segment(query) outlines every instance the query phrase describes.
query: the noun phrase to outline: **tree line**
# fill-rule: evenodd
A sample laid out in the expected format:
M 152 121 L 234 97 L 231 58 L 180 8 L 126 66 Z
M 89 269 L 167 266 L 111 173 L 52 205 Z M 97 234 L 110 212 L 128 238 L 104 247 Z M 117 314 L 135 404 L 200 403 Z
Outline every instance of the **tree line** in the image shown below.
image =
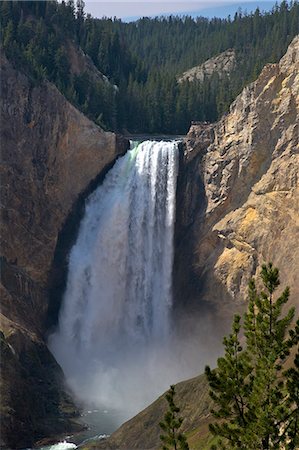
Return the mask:
M 215 121 L 227 110 L 232 101 L 245 85 L 256 78 L 265 64 L 278 61 L 295 35 L 299 33 L 299 5 L 297 1 L 283 1 L 269 12 L 262 12 L 257 8 L 254 13 L 248 14 L 239 10 L 234 17 L 208 19 L 201 17 L 178 16 L 143 18 L 135 22 L 125 23 L 118 19 L 96 19 L 85 13 L 83 0 L 69 0 L 59 3 L 55 0 L 45 1 L 10 1 L 0 2 L 1 43 L 7 56 L 17 68 L 26 72 L 35 83 L 47 79 L 56 84 L 59 90 L 77 107 L 105 129 L 135 133 L 156 133 L 185 134 L 192 120 Z M 231 74 L 220 76 L 216 73 L 202 81 L 178 83 L 176 78 L 185 71 L 230 48 L 236 49 L 236 65 Z M 73 74 L 68 50 L 70 43 L 82 49 L 90 58 L 98 70 L 109 79 L 94 76 L 87 70 Z

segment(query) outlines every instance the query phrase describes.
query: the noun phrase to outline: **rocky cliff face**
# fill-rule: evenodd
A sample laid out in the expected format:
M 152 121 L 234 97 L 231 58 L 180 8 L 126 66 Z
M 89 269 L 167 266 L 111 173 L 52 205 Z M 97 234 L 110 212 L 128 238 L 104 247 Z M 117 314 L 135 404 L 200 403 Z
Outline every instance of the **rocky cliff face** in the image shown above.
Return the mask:
M 57 274 L 53 278 L 53 263 L 60 235 L 64 230 L 70 213 L 81 194 L 87 191 L 91 181 L 108 168 L 118 155 L 125 152 L 127 143 L 114 134 L 104 132 L 68 103 L 54 86 L 45 82 L 36 86 L 26 77 L 12 68 L 8 61 L 2 56 L 1 63 L 1 143 L 2 151 L 1 174 L 1 254 L 2 268 L 1 291 L 1 323 L 2 375 L 1 388 L 2 440 L 11 448 L 27 445 L 44 436 L 63 432 L 71 428 L 70 419 L 75 413 L 75 409 L 63 385 L 63 377 L 59 367 L 47 349 L 44 341 L 46 317 L 49 305 L 49 292 L 57 280 Z
M 297 269 L 299 261 L 298 235 L 299 205 L 298 179 L 299 167 L 298 145 L 299 107 L 299 38 L 297 35 L 279 64 L 270 64 L 265 67 L 257 81 L 245 88 L 232 105 L 228 114 L 216 124 L 192 125 L 186 140 L 186 148 L 178 189 L 178 202 L 177 245 L 175 273 L 177 301 L 181 304 L 186 299 L 203 310 L 205 306 L 223 321 L 225 317 L 230 317 L 236 310 L 244 308 L 249 277 L 255 275 L 263 262 L 271 261 L 281 269 L 281 283 L 291 285 L 291 302 L 298 305 L 299 282 Z
M 202 64 L 194 67 L 190 69 L 185 72 L 178 78 L 178 82 L 181 83 L 185 81 L 191 82 L 196 80 L 203 81 L 205 77 L 212 77 L 213 73 L 217 73 L 220 77 L 224 74 L 228 74 L 234 69 L 236 62 L 236 57 L 234 49 L 229 49 L 215 57 L 211 58 Z

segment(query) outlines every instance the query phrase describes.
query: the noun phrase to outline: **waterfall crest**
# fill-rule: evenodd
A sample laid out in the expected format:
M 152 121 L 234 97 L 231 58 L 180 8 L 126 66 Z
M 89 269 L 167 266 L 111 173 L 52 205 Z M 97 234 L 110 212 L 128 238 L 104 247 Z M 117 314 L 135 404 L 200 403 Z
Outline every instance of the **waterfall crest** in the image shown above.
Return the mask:
M 159 369 L 156 364 L 161 358 L 160 351 L 170 338 L 170 312 L 172 304 L 172 277 L 176 184 L 178 165 L 178 143 L 146 141 L 138 145 L 134 144 L 129 152 L 117 161 L 101 186 L 87 198 L 85 214 L 81 223 L 77 240 L 70 254 L 67 284 L 59 319 L 59 327 L 49 340 L 50 349 L 62 367 L 72 387 L 79 397 L 117 407 L 119 401 L 135 403 L 137 409 L 166 387 L 169 380 L 159 384 Z M 152 371 L 157 393 L 150 390 L 150 398 L 140 397 L 138 383 L 153 382 L 148 379 Z

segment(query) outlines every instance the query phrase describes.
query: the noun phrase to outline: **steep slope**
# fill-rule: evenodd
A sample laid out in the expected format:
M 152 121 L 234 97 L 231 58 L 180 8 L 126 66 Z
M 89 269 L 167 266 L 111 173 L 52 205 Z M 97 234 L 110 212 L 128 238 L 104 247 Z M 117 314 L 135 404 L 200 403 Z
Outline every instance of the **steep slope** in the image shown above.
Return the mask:
M 72 41 L 68 39 L 65 43 L 65 47 L 68 58 L 68 60 L 70 67 L 70 72 L 72 76 L 77 75 L 83 75 L 84 73 L 88 74 L 89 78 L 96 82 L 103 82 L 109 84 L 108 78 L 99 71 L 95 66 L 90 57 L 83 52 L 83 50 Z
M 182 157 L 178 188 L 175 273 L 174 274 L 177 310 L 181 315 L 190 309 L 200 323 L 212 321 L 212 326 L 206 332 L 217 335 L 220 344 L 222 335 L 234 312 L 245 309 L 247 284 L 250 276 L 256 275 L 264 261 L 272 260 L 281 270 L 281 283 L 291 285 L 291 303 L 298 306 L 299 283 L 298 276 L 299 252 L 298 248 L 299 194 L 298 190 L 299 154 L 299 35 L 293 41 L 280 63 L 266 66 L 257 81 L 246 88 L 232 105 L 228 114 L 215 124 L 193 125 L 187 137 L 185 153 Z M 208 439 L 208 424 L 211 419 L 207 384 L 203 376 L 177 384 L 178 404 L 185 419 L 184 426 L 192 450 L 205 450 Z M 161 396 L 157 401 L 121 427 L 105 442 L 93 444 L 87 448 L 116 449 L 160 449 L 158 424 L 167 405 Z
M 14 69 L 3 55 L 1 59 L 1 145 L 2 151 L 1 174 L 1 258 L 2 266 L 1 289 L 1 342 L 2 353 L 1 386 L 2 441 L 13 448 L 25 446 L 44 436 L 63 432 L 71 428 L 70 419 L 76 411 L 63 385 L 63 374 L 47 349 L 44 341 L 46 318 L 48 311 L 50 289 L 61 282 L 62 265 L 55 267 L 54 260 L 60 235 L 65 229 L 65 224 L 80 195 L 86 191 L 91 182 L 110 166 L 118 155 L 126 150 L 128 144 L 113 133 L 105 133 L 68 103 L 52 84 L 45 82 L 36 86 L 24 75 Z
M 178 82 L 181 83 L 185 81 L 191 82 L 195 80 L 204 81 L 205 77 L 209 78 L 216 72 L 220 78 L 225 74 L 229 74 L 234 69 L 236 62 L 236 57 L 234 49 L 230 49 L 223 52 L 215 57 L 209 59 L 204 63 L 198 66 L 196 66 L 186 71 L 178 78 Z
M 108 441 L 92 443 L 86 446 L 82 445 L 82 449 L 127 449 L 152 450 L 160 448 L 159 444 L 161 431 L 159 423 L 163 418 L 167 405 L 164 394 L 152 404 L 132 419 L 125 423 L 114 433 Z M 183 423 L 182 430 L 193 430 L 193 432 L 188 434 L 188 441 L 203 443 L 202 438 L 206 439 L 208 424 L 211 420 L 210 410 L 211 402 L 208 393 L 206 378 L 202 375 L 176 385 L 176 403 L 180 408 L 182 417 L 186 418 Z M 198 422 L 202 423 L 202 429 L 197 431 Z

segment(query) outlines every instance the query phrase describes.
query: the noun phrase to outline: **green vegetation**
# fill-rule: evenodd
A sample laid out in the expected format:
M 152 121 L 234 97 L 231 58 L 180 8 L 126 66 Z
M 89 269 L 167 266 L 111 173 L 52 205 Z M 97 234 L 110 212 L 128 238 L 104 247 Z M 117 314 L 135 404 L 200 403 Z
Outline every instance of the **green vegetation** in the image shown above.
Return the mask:
M 105 128 L 116 129 L 115 113 L 116 107 L 116 88 L 98 73 L 98 77 L 85 67 L 80 67 L 80 70 L 72 70 L 72 64 L 71 51 L 74 46 L 80 55 L 79 41 L 85 27 L 84 2 L 77 0 L 77 10 L 72 0 L 60 4 L 55 1 L 8 1 L 0 2 L 0 9 L 1 41 L 6 55 L 16 68 L 22 71 L 31 78 L 33 83 L 39 83 L 46 79 L 54 83 L 67 99 L 97 123 Z
M 149 19 L 145 18 L 133 23 L 126 24 L 116 21 L 114 25 L 122 36 L 128 47 L 138 62 L 134 75 L 130 77 L 127 89 L 129 101 L 126 105 L 127 117 L 124 118 L 126 127 L 134 131 L 145 130 L 152 132 L 184 133 L 189 128 L 191 120 L 214 121 L 227 110 L 232 101 L 248 83 L 256 79 L 266 63 L 277 62 L 285 52 L 292 39 L 299 31 L 299 6 L 297 2 L 288 3 L 284 1 L 269 13 L 262 14 L 258 8 L 253 14 L 247 15 L 240 10 L 234 17 L 226 20 L 217 19 L 209 20 L 202 17 L 195 19 L 187 16 Z M 221 77 L 216 73 L 210 78 L 206 78 L 203 83 L 198 81 L 177 83 L 177 76 L 185 71 L 230 48 L 234 48 L 236 52 L 236 66 L 231 75 Z M 108 20 L 106 23 L 100 22 L 99 27 L 111 26 Z
M 163 444 L 163 450 L 189 450 L 189 448 L 185 435 L 179 431 L 183 422 L 183 418 L 177 416 L 180 410 L 174 403 L 175 390 L 175 386 L 171 385 L 165 397 L 168 403 L 168 410 L 164 416 L 164 421 L 160 422 L 159 424 L 164 433 L 165 434 L 160 435 L 160 439 Z
M 66 97 L 92 119 L 105 128 L 139 133 L 184 133 L 188 130 L 191 120 L 214 121 L 227 110 L 230 103 L 247 83 L 255 79 L 266 63 L 278 61 L 295 35 L 299 33 L 299 5 L 297 0 L 276 5 L 271 12 L 263 13 L 258 9 L 252 14 L 247 15 L 240 10 L 233 18 L 208 20 L 202 17 L 197 18 L 172 16 L 152 19 L 144 18 L 132 23 L 124 23 L 116 19 L 95 19 L 84 13 L 84 2 L 71 0 L 61 2 L 51 1 L 0 1 L 1 41 L 6 54 L 15 66 L 31 76 L 35 83 L 47 79 L 55 84 Z M 236 67 L 229 77 L 216 74 L 202 81 L 177 83 L 177 76 L 188 69 L 230 48 L 234 48 L 236 52 Z M 96 76 L 86 68 L 78 72 L 72 68 L 70 46 L 81 49 L 89 56 L 99 71 L 110 79 L 110 84 L 105 77 Z
M 294 328 L 289 328 L 296 312 L 292 307 L 283 317 L 282 310 L 289 298 L 289 288 L 285 289 L 275 301 L 273 295 L 279 284 L 279 271 L 270 264 L 262 266 L 261 277 L 265 289 L 257 293 L 255 282 L 251 280 L 249 286 L 249 303 L 248 310 L 244 317 L 244 330 L 246 345 L 244 350 L 240 341 L 241 319 L 239 315 L 235 316 L 232 328 L 232 333 L 224 339 L 225 355 L 218 359 L 218 366 L 216 370 L 206 369 L 206 373 L 211 389 L 210 395 L 217 407 L 212 414 L 221 421 L 210 425 L 210 429 L 213 435 L 222 437 L 219 443 L 210 448 L 216 448 L 236 450 L 278 449 L 293 450 L 299 447 L 299 404 L 298 400 L 299 386 L 299 352 L 296 354 L 294 366 L 288 370 L 283 371 L 283 365 L 290 352 L 299 342 L 299 320 Z

